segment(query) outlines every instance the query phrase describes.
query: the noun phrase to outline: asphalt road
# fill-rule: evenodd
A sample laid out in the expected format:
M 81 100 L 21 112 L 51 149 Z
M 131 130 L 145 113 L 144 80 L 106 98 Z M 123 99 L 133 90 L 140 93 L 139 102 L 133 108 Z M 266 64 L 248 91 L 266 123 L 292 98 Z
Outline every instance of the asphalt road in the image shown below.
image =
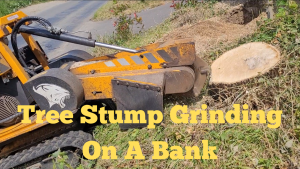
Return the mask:
M 21 10 L 30 16 L 39 16 L 44 18 L 50 21 L 53 26 L 65 29 L 71 32 L 78 32 L 73 35 L 86 37 L 89 35 L 82 31 L 92 32 L 93 39 L 97 39 L 98 35 L 111 34 L 114 30 L 113 23 L 115 19 L 106 20 L 106 21 L 95 22 L 90 20 L 93 16 L 97 9 L 101 7 L 106 1 L 89 1 L 55 1 L 42 4 L 35 5 L 22 9 Z M 53 58 L 73 49 L 79 49 L 89 51 L 93 50 L 91 48 L 75 44 L 39 37 L 33 36 L 38 41 L 43 48 L 49 58 Z M 147 29 L 158 24 L 162 22 L 172 13 L 173 9 L 171 8 L 169 3 L 152 9 L 145 10 L 137 15 L 143 17 L 144 29 Z M 18 37 L 18 43 L 19 47 L 23 46 L 26 44 L 22 37 Z

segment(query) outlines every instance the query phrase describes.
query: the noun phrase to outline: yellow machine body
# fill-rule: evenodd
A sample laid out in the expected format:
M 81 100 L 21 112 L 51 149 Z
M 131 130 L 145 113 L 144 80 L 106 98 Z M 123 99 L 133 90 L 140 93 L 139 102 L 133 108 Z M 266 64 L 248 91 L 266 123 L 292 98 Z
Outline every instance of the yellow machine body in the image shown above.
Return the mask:
M 155 43 L 137 49 L 145 49 L 139 53 L 120 52 L 115 54 L 97 57 L 79 62 L 71 63 L 67 63 L 61 66 L 61 69 L 66 69 L 78 78 L 83 88 L 84 94 L 84 100 L 88 101 L 92 100 L 111 99 L 118 103 L 126 104 L 120 109 L 128 108 L 131 104 L 135 106 L 133 102 L 123 103 L 119 86 L 131 87 L 133 91 L 137 89 L 137 93 L 142 90 L 148 92 L 145 97 L 149 94 L 149 97 L 155 97 L 159 100 L 158 104 L 162 107 L 162 95 L 169 94 L 184 93 L 188 93 L 193 96 L 198 96 L 204 84 L 207 75 L 208 67 L 206 63 L 196 56 L 194 43 L 186 40 L 180 40 L 164 43 Z M 32 77 L 26 72 L 8 46 L 6 37 L 11 33 L 15 23 L 26 16 L 23 12 L 19 11 L 12 14 L 0 18 L 0 76 L 3 81 L 17 78 L 25 86 L 32 81 L 47 73 L 50 69 L 46 55 L 31 35 L 24 33 L 20 33 L 37 59 L 44 72 Z M 1 145 L 0 157 L 4 157 L 9 154 L 13 150 L 23 146 L 24 142 L 21 141 L 26 134 L 41 128 L 47 126 L 48 122 L 44 119 L 44 123 L 40 124 L 35 124 L 35 116 L 31 115 L 32 124 L 23 124 L 19 122 L 13 125 L 0 128 L 0 144 Z M 142 93 L 133 98 L 143 97 Z M 126 92 L 124 98 L 128 96 Z

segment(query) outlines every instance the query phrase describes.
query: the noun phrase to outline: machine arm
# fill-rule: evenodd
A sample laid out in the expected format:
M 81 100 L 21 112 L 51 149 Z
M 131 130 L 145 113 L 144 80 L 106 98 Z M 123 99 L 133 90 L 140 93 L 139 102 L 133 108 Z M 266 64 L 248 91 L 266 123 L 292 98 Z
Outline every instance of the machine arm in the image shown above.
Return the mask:
M 42 29 L 23 25 L 19 28 L 19 32 L 30 34 L 43 37 L 59 40 L 72 43 L 78 44 L 91 47 L 95 47 L 96 46 L 110 48 L 112 49 L 124 51 L 132 53 L 137 53 L 142 51 L 116 46 L 112 45 L 98 42 L 96 42 L 96 40 L 86 38 L 63 33 L 59 35 L 58 34 L 54 34 L 45 29 Z

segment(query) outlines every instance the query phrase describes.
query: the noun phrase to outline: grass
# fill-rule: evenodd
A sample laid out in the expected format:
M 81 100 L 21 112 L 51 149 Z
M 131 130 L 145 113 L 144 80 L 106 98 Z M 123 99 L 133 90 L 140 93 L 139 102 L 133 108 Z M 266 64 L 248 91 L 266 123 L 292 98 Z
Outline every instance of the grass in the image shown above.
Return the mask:
M 0 11 L 0 17 L 7 15 L 16 11 L 20 9 L 21 8 L 32 5 L 33 4 L 44 2 L 51 1 L 49 0 L 1 0 Z
M 154 28 L 150 28 L 150 29 L 144 32 L 137 34 L 132 35 L 132 36 L 128 41 L 120 42 L 116 42 L 113 40 L 111 35 L 108 35 L 101 37 L 100 36 L 98 41 L 110 44 L 120 45 L 121 46 L 130 48 L 134 48 L 146 45 L 147 44 L 155 42 L 157 39 L 158 38 L 162 37 L 163 35 L 172 29 L 172 26 L 171 26 L 169 21 L 167 21 L 162 24 Z M 100 56 L 117 52 L 117 50 L 110 49 L 106 48 L 94 48 L 93 55 L 96 56 Z
M 164 108 L 165 118 L 163 124 L 152 130 L 146 128 L 140 129 L 132 129 L 122 132 L 117 124 L 106 124 L 98 126 L 94 131 L 94 137 L 102 146 L 115 146 L 117 150 L 118 160 L 97 160 L 94 169 L 111 168 L 149 168 L 153 169 L 164 168 L 240 168 L 248 169 L 253 168 L 265 169 L 272 168 L 296 168 L 300 166 L 300 148 L 299 144 L 300 138 L 300 74 L 299 69 L 300 63 L 299 59 L 300 53 L 300 20 L 299 11 L 291 13 L 281 11 L 280 16 L 273 20 L 265 20 L 258 23 L 258 29 L 255 33 L 236 42 L 208 52 L 202 56 L 206 60 L 210 63 L 219 57 L 225 52 L 238 46 L 249 42 L 262 41 L 274 45 L 281 51 L 282 58 L 281 62 L 268 73 L 249 80 L 248 82 L 229 86 L 225 85 L 217 86 L 213 86 L 206 84 L 200 97 L 196 98 L 182 98 L 171 96 L 167 96 L 164 100 Z M 175 124 L 170 120 L 169 113 L 171 108 L 175 105 L 188 105 L 190 109 L 200 109 L 200 105 L 205 104 L 209 105 L 210 110 L 227 110 L 232 108 L 232 104 L 248 104 L 251 109 L 260 109 L 265 110 L 272 109 L 283 110 L 282 125 L 277 129 L 269 129 L 266 125 L 254 124 L 237 124 L 233 125 L 227 124 Z M 162 37 L 163 35 L 184 24 L 191 24 L 195 23 L 200 19 L 206 19 L 214 16 L 217 14 L 212 7 L 204 6 L 200 7 L 205 14 L 198 18 L 186 16 L 192 11 L 196 9 L 183 9 L 176 12 L 171 18 L 160 25 L 143 33 L 137 34 L 127 41 L 116 43 L 123 46 L 133 48 L 151 43 Z M 218 160 L 151 160 L 153 153 L 151 141 L 165 141 L 169 143 L 169 146 L 198 146 L 201 148 L 200 140 L 209 140 L 209 145 L 217 147 Z M 144 155 L 146 156 L 146 160 L 124 160 L 128 146 L 128 141 L 139 141 Z M 95 55 L 107 54 L 115 51 L 100 48 L 95 51 Z M 114 42 L 109 35 L 102 39 L 107 42 Z M 294 144 L 290 147 L 286 146 L 286 143 L 292 140 Z M 213 92 L 217 89 L 218 93 Z M 219 93 L 223 94 L 223 98 Z
M 242 125 L 231 126 L 227 125 L 191 125 L 189 124 L 185 125 L 181 124 L 179 125 L 172 123 L 166 111 L 165 112 L 165 116 L 166 118 L 163 125 L 153 130 L 143 129 L 133 129 L 123 132 L 119 131 L 119 126 L 114 124 L 104 125 L 98 126 L 95 131 L 95 137 L 100 144 L 100 145 L 115 146 L 119 157 L 125 157 L 128 146 L 128 141 L 139 141 L 146 160 L 124 160 L 121 158 L 118 160 L 98 160 L 95 168 L 106 168 L 113 166 L 116 168 L 194 168 L 198 166 L 201 168 L 232 168 L 252 166 L 253 160 L 257 159 L 259 166 L 269 168 L 275 163 L 280 163 L 280 158 L 275 154 L 273 149 L 268 149 L 269 146 L 277 146 L 276 144 L 279 137 L 280 131 L 274 130 L 266 131 L 267 129 L 262 126 L 258 127 Z M 182 147 L 187 146 L 201 146 L 200 141 L 203 140 L 209 140 L 209 146 L 217 146 L 217 150 L 218 160 L 173 160 L 169 159 L 165 160 L 150 160 L 153 153 L 151 142 L 154 141 L 167 141 L 169 145 L 177 145 Z M 234 147 L 238 149 L 236 152 L 233 151 Z
M 165 119 L 163 125 L 153 130 L 145 129 L 133 129 L 126 131 L 120 131 L 118 125 L 112 124 L 98 126 L 95 131 L 95 137 L 101 145 L 112 146 L 116 146 L 118 157 L 124 157 L 128 147 L 128 141 L 139 141 L 147 160 L 125 160 L 121 158 L 117 160 L 98 160 L 95 168 L 107 168 L 111 167 L 116 168 L 290 168 L 299 164 L 300 156 L 299 152 L 300 128 L 300 109 L 299 88 L 300 74 L 298 68 L 300 63 L 298 58 L 300 54 L 299 34 L 300 18 L 297 13 L 289 16 L 288 15 L 271 20 L 262 21 L 259 25 L 257 32 L 250 36 L 240 40 L 236 43 L 224 46 L 220 49 L 210 51 L 203 56 L 210 63 L 221 55 L 226 51 L 245 43 L 257 41 L 261 41 L 272 44 L 281 50 L 282 56 L 282 61 L 269 73 L 250 80 L 248 83 L 238 84 L 234 86 L 223 86 L 219 87 L 207 85 L 203 90 L 202 96 L 188 100 L 184 98 L 168 97 L 164 100 L 165 106 Z M 227 110 L 232 108 L 233 100 L 239 97 L 234 104 L 249 104 L 251 109 L 276 109 L 283 110 L 284 114 L 281 127 L 277 129 L 270 129 L 263 125 L 230 125 L 198 124 L 194 125 L 188 124 L 174 124 L 170 119 L 168 114 L 172 106 L 179 104 L 188 104 L 190 109 L 199 109 L 201 104 L 208 104 L 210 109 L 217 110 L 215 109 Z M 167 141 L 170 146 L 177 145 L 182 147 L 195 145 L 202 146 L 198 143 L 202 140 L 209 140 L 210 146 L 217 146 L 217 160 L 150 160 L 153 153 L 151 141 Z M 162 35 L 183 24 L 187 21 L 191 24 L 195 23 L 199 18 L 192 20 L 186 15 L 176 15 L 157 27 L 143 33 L 135 35 L 131 40 L 118 44 L 132 48 L 145 45 L 159 39 Z M 227 96 L 223 99 L 220 99 L 212 92 L 216 88 Z M 177 12 L 187 14 L 196 9 L 185 9 Z M 294 143 L 291 148 L 285 146 L 286 143 L 292 139 Z M 104 53 L 113 51 L 104 51 L 101 49 L 96 53 L 103 52 Z M 210 14 L 204 17 L 205 19 L 214 16 Z M 247 95 L 244 91 L 248 91 Z
M 117 10 L 125 14 L 131 14 L 135 12 L 139 12 L 145 9 L 157 7 L 157 6 L 162 5 L 166 2 L 162 1 L 145 1 L 143 2 L 139 1 L 108 1 L 108 2 L 98 9 L 96 13 L 94 15 L 93 20 L 98 21 L 108 19 L 115 17 L 114 13 L 110 11 L 112 10 L 116 11 Z

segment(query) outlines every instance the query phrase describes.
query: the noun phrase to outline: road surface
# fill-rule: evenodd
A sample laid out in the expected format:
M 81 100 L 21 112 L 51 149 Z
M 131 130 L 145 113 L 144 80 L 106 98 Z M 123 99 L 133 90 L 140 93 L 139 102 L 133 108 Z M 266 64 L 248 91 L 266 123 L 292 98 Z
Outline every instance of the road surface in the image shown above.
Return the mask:
M 88 34 L 80 31 L 92 32 L 93 39 L 97 39 L 98 35 L 111 34 L 114 30 L 113 23 L 115 19 L 106 20 L 106 21 L 95 22 L 90 20 L 93 16 L 97 9 L 101 7 L 106 1 L 53 1 L 49 2 L 35 5 L 22 9 L 21 10 L 25 13 L 30 16 L 39 16 L 44 18 L 50 21 L 53 26 L 65 29 L 71 32 L 79 32 L 73 35 L 87 37 Z M 60 55 L 70 50 L 75 49 L 79 49 L 88 51 L 92 51 L 92 48 L 86 47 L 80 45 L 39 37 L 33 36 L 40 44 L 43 48 L 47 55 L 50 59 Z M 145 10 L 138 14 L 138 16 L 142 16 L 145 30 L 162 22 L 172 13 L 173 9 L 171 8 L 169 3 L 152 9 Z M 22 37 L 18 37 L 18 46 L 21 47 L 26 44 Z

